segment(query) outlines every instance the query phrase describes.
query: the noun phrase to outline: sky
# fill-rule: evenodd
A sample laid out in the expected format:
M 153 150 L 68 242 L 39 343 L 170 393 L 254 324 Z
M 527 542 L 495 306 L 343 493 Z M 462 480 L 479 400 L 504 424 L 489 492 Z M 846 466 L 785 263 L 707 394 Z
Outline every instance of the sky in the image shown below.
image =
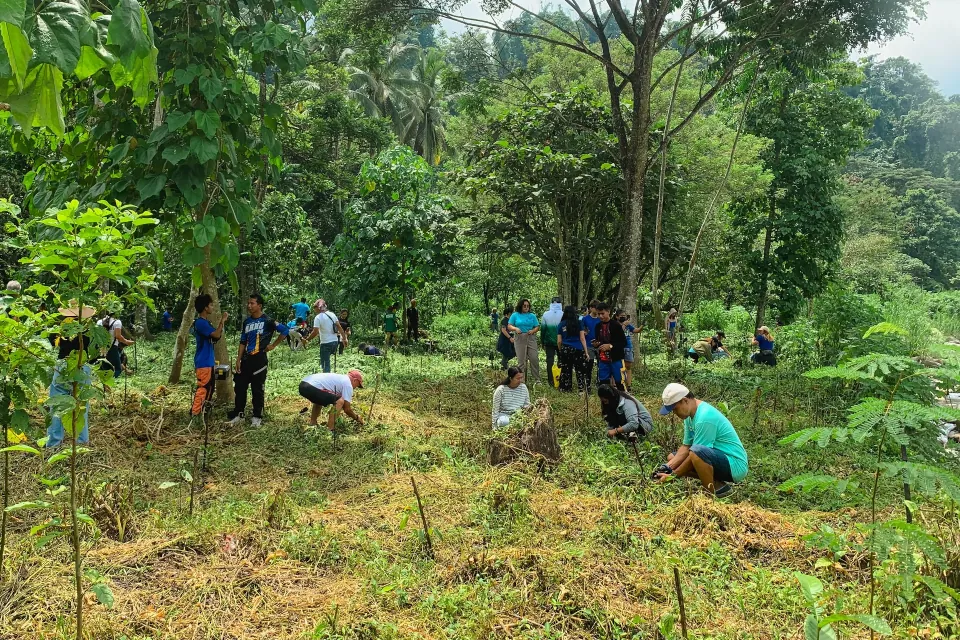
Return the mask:
M 913 25 L 910 34 L 895 39 L 891 42 L 870 47 L 865 54 L 876 54 L 881 58 L 902 56 L 922 66 L 926 74 L 938 82 L 941 92 L 948 96 L 960 93 L 960 67 L 957 63 L 960 58 L 960 38 L 957 31 L 960 26 L 960 0 L 928 0 L 927 17 L 923 22 Z
M 851 52 L 854 58 L 875 54 L 881 59 L 901 56 L 921 65 L 927 74 L 938 82 L 940 90 L 947 96 L 960 93 L 960 5 L 960 0 L 928 0 L 927 16 L 923 21 L 912 25 L 909 34 L 895 39 L 887 43 L 874 45 L 864 51 Z M 461 15 L 477 18 L 484 17 L 480 0 L 470 0 L 461 11 Z M 535 10 L 544 4 L 558 4 L 558 2 L 542 2 L 538 0 L 518 0 L 519 4 Z M 463 32 L 464 26 L 445 20 L 442 27 L 450 34 Z M 504 20 L 520 12 L 513 10 L 499 17 Z

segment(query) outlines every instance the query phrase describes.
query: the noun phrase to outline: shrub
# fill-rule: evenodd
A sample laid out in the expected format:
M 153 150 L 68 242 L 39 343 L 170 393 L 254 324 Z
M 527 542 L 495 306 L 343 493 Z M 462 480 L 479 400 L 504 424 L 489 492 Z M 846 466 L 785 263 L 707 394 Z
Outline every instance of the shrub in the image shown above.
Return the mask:
M 462 342 L 472 339 L 490 339 L 490 333 L 489 318 L 467 312 L 444 315 L 434 318 L 430 328 L 430 337 L 442 343 Z

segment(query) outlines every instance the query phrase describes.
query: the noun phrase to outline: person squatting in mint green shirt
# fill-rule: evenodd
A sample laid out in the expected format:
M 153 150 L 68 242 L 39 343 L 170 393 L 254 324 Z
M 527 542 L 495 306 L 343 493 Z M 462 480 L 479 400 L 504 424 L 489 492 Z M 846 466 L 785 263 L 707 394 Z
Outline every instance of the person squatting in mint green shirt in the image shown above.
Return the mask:
M 697 398 L 683 384 L 671 383 L 663 390 L 661 416 L 673 413 L 684 420 L 684 433 L 683 444 L 676 452 L 668 457 L 667 463 L 657 468 L 654 473 L 655 478 L 662 482 L 672 475 L 698 478 L 704 488 L 719 497 L 727 496 L 733 490 L 730 483 L 741 482 L 748 473 L 748 456 L 738 435 L 730 421 L 715 407 Z

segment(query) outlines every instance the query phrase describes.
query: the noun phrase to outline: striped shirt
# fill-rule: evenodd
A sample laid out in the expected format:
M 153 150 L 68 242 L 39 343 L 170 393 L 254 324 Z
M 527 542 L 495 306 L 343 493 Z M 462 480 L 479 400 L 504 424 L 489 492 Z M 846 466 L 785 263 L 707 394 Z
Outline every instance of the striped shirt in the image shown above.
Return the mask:
M 528 390 L 525 384 L 521 384 L 513 390 L 508 385 L 499 385 L 495 391 L 493 399 L 492 423 L 495 427 L 499 416 L 511 415 L 523 407 L 530 405 L 530 399 Z

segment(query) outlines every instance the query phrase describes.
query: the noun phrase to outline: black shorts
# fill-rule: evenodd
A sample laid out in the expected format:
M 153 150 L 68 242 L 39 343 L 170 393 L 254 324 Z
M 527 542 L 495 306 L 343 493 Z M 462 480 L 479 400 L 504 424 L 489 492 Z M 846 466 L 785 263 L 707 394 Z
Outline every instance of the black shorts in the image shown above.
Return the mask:
M 324 406 L 334 405 L 340 398 L 340 396 L 324 390 L 319 389 L 301 380 L 299 387 L 300 395 L 312 403 Z

